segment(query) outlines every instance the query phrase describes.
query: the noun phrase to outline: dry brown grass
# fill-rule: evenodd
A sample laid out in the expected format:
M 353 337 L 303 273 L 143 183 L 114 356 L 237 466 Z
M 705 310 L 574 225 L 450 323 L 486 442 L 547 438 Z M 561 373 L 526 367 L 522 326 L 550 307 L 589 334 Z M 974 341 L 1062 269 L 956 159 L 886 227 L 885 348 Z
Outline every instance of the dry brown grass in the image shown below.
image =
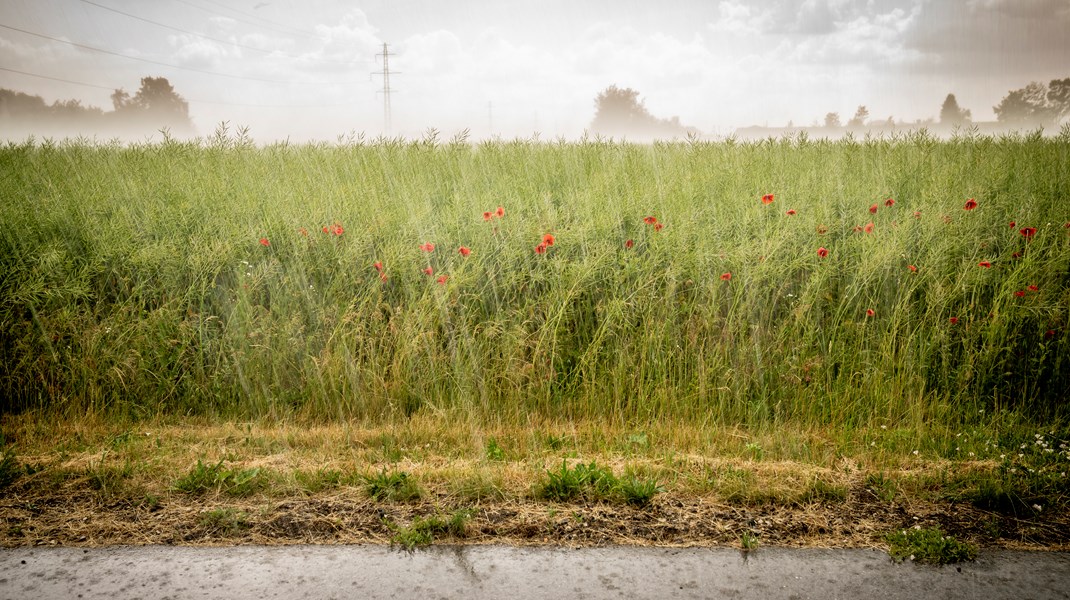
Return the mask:
M 117 427 L 94 421 L 58 422 L 24 416 L 4 418 L 3 433 L 29 471 L 4 491 L 0 506 L 0 545 L 390 543 L 393 524 L 463 506 L 474 510 L 465 543 L 683 545 L 736 546 L 744 532 L 756 533 L 762 545 L 797 546 L 882 547 L 886 532 L 913 524 L 941 526 L 944 531 L 985 545 L 1069 548 L 1068 515 L 1057 511 L 1032 519 L 996 514 L 939 499 L 924 483 L 952 471 L 991 471 L 993 463 L 926 461 L 859 450 L 851 454 L 844 445 L 813 431 L 750 432 L 679 427 L 646 428 L 643 433 L 591 423 L 541 423 L 522 429 L 480 428 L 422 418 L 393 427 L 364 427 L 359 424 L 317 425 L 168 421 Z M 645 509 L 608 501 L 554 503 L 537 500 L 533 490 L 560 463 L 593 462 L 616 473 L 655 479 L 666 489 Z M 258 484 L 248 495 L 234 496 L 213 487 L 195 495 L 176 490 L 176 484 L 200 462 L 239 472 L 257 469 Z M 368 498 L 362 477 L 384 472 L 406 472 L 423 488 L 421 499 L 405 502 L 378 502 Z M 882 497 L 866 478 L 877 471 L 893 483 L 895 498 Z M 503 452 L 501 461 L 487 456 L 488 441 L 494 439 Z M 220 527 L 212 514 L 228 516 L 231 527 Z

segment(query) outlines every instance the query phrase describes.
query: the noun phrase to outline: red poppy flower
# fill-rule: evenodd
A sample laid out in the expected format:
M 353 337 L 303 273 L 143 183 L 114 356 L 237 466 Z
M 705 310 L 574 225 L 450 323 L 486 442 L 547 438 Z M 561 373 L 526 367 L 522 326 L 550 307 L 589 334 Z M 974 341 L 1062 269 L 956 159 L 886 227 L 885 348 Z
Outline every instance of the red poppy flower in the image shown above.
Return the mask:
M 917 267 L 914 265 L 908 265 L 909 270 L 912 272 L 917 272 Z
M 723 273 L 720 277 L 721 280 L 728 281 L 732 278 L 732 276 L 731 272 L 725 272 L 727 273 Z
M 870 221 L 864 228 L 865 233 L 869 234 L 870 232 L 871 234 L 874 228 L 874 224 Z
M 1055 335 L 1055 331 L 1053 330 L 1047 330 L 1045 333 L 1045 338 L 1049 339 L 1054 337 Z
M 827 227 L 822 224 L 820 224 L 816 227 L 816 231 L 819 235 L 823 235 L 827 233 L 828 229 Z
M 822 258 L 824 258 L 828 256 L 829 252 L 825 247 L 820 247 L 817 251 L 818 256 Z
M 322 229 L 323 233 L 328 234 L 329 232 L 329 228 L 326 226 L 325 225 Z
M 950 324 L 952 324 L 953 325 L 958 323 L 958 318 L 956 317 L 950 317 L 949 320 Z
M 1026 288 L 1030 291 L 1035 292 L 1039 291 L 1039 290 L 1038 286 L 1034 285 L 1030 285 Z
M 423 273 L 429 276 L 433 275 L 434 271 L 432 267 L 428 266 L 423 269 L 422 270 Z
M 502 206 L 498 206 L 495 212 L 496 214 L 499 218 L 504 217 L 505 211 L 503 207 Z
M 914 218 L 919 219 L 920 219 L 921 215 L 921 211 L 915 211 L 913 214 Z
M 654 229 L 656 232 L 662 230 L 664 226 L 664 223 L 659 222 L 654 225 Z
M 342 235 L 343 232 L 344 234 L 344 230 L 342 226 L 338 224 L 335 224 L 332 229 L 332 233 L 333 233 L 337 236 Z
M 460 246 L 458 250 L 458 251 L 463 257 L 467 257 L 471 254 L 471 249 L 465 246 Z
M 982 261 L 978 263 L 978 265 L 984 268 L 990 268 L 992 264 L 988 261 Z
M 876 313 L 875 312 L 873 309 L 867 309 L 866 312 L 867 317 L 874 317 Z
M 895 200 L 891 198 L 888 198 L 884 203 L 885 207 L 890 207 L 894 205 L 895 204 Z
M 1009 224 L 1009 228 L 1013 229 L 1014 228 L 1016 227 L 1016 223 L 1015 221 L 1011 221 Z
M 625 248 L 630 249 L 634 246 L 634 242 L 632 239 L 628 239 L 625 243 Z
M 656 223 L 657 223 L 657 221 L 656 217 L 652 216 L 648 216 L 643 219 L 644 223 L 652 225 Z
M 308 235 L 308 230 L 304 227 L 300 227 L 298 230 L 300 234 L 307 237 Z
M 972 210 L 976 208 L 978 204 L 973 198 L 969 198 L 964 205 L 964 210 Z
M 1020 252 L 1016 252 L 1012 254 L 1013 259 L 1014 258 L 1021 258 L 1022 254 Z
M 443 285 L 447 282 L 448 278 L 448 275 L 442 275 L 437 278 L 437 283 L 441 285 Z
M 874 214 L 876 213 L 878 209 L 878 205 L 877 204 L 873 204 L 869 209 L 870 214 Z
M 774 194 L 764 194 L 761 199 L 763 203 L 767 205 L 772 203 L 774 200 Z
M 270 241 L 266 238 L 260 238 L 259 242 L 261 246 L 266 246 L 264 247 L 270 246 Z
M 492 218 L 492 213 L 488 211 L 483 212 L 483 217 L 484 221 L 490 221 Z
M 1020 229 L 1020 234 L 1028 240 L 1032 239 L 1036 233 L 1036 228 L 1031 227 L 1028 227 Z
M 382 272 L 383 268 L 383 265 L 381 261 L 376 261 L 378 262 L 373 263 L 373 266 L 377 272 Z
M 786 211 L 786 214 L 790 216 L 793 216 L 797 214 L 795 209 L 790 209 Z
M 545 253 L 547 248 L 546 244 L 542 243 L 539 243 L 535 248 L 535 252 L 538 254 L 543 254 Z
M 1015 291 L 1014 294 L 1017 297 L 1023 297 L 1026 295 L 1025 291 L 1019 290 L 1017 291 Z
M 420 249 L 425 252 L 431 252 L 433 251 L 435 247 L 433 243 L 427 242 L 426 243 L 419 246 Z

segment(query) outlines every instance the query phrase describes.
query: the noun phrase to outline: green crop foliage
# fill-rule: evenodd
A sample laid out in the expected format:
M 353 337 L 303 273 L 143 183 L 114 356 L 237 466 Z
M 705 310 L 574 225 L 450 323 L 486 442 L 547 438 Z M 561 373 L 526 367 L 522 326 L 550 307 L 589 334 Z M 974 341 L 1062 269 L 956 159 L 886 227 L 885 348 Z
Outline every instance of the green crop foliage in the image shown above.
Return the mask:
M 0 392 L 12 410 L 39 409 L 65 416 L 94 414 L 132 420 L 177 414 L 229 419 L 293 418 L 391 423 L 424 413 L 480 422 L 520 425 L 533 418 L 607 420 L 625 427 L 680 419 L 714 425 L 832 427 L 955 425 L 998 414 L 1045 424 L 1065 419 L 1063 393 L 1070 385 L 1070 138 L 1029 136 L 935 138 L 919 133 L 897 138 L 667 144 L 492 142 L 476 144 L 391 141 L 337 146 L 168 141 L 160 144 L 10 143 L 0 148 L 0 338 Z M 535 252 L 548 233 L 555 243 Z

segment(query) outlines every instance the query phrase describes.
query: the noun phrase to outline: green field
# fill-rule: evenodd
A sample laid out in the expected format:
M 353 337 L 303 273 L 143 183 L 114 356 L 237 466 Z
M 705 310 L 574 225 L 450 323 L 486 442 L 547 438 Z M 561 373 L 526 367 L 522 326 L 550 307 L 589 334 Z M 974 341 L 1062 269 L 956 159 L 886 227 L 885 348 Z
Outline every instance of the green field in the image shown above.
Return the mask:
M 918 134 L 900 139 L 833 142 L 791 139 L 746 143 L 653 144 L 496 142 L 479 144 L 387 141 L 364 145 L 254 146 L 239 138 L 137 145 L 31 142 L 3 146 L 0 251 L 0 382 L 10 410 L 41 409 L 68 416 L 93 414 L 136 419 L 172 415 L 392 422 L 420 413 L 491 424 L 519 425 L 531 419 L 593 419 L 620 425 L 661 421 L 727 425 L 865 426 L 988 421 L 993 418 L 1063 423 L 1070 380 L 1070 139 L 1037 136 L 940 140 Z M 556 239 L 544 254 L 535 252 L 545 233 Z
M 0 544 L 394 541 L 409 546 L 475 528 L 479 539 L 567 543 L 757 544 L 749 511 L 772 511 L 762 543 L 884 546 L 892 533 L 921 523 L 935 540 L 948 531 L 973 542 L 1063 548 L 1070 542 L 1070 409 L 1070 130 L 1059 137 L 969 135 L 941 141 L 922 133 L 891 139 L 638 144 L 378 140 L 367 144 L 256 146 L 240 135 L 147 144 L 29 141 L 0 147 L 0 426 L 0 489 L 14 490 L 0 505 Z

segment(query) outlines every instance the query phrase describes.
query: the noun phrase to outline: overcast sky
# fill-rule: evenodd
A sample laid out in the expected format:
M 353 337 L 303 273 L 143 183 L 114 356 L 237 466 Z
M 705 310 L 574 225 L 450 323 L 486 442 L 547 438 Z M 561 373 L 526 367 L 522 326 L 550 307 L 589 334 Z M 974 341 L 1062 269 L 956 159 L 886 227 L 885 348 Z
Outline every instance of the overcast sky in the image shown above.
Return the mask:
M 872 119 L 916 120 L 936 116 L 948 92 L 979 121 L 994 120 L 992 108 L 1011 89 L 1070 75 L 1070 0 L 863 0 L 665 1 L 612 0 L 0 0 L 0 69 L 0 86 L 42 96 L 47 102 L 75 98 L 110 111 L 110 90 L 121 87 L 134 94 L 143 76 L 165 76 L 186 100 L 199 133 L 209 133 L 220 120 L 250 127 L 253 138 L 331 139 L 351 130 L 377 134 L 383 129 L 382 70 L 382 43 L 389 43 L 394 133 L 415 136 L 433 126 L 448 136 L 465 126 L 478 135 L 577 137 L 592 120 L 596 94 L 611 84 L 637 89 L 650 112 L 719 135 L 745 125 L 807 125 L 837 111 L 845 122 L 860 104 L 867 106 Z

